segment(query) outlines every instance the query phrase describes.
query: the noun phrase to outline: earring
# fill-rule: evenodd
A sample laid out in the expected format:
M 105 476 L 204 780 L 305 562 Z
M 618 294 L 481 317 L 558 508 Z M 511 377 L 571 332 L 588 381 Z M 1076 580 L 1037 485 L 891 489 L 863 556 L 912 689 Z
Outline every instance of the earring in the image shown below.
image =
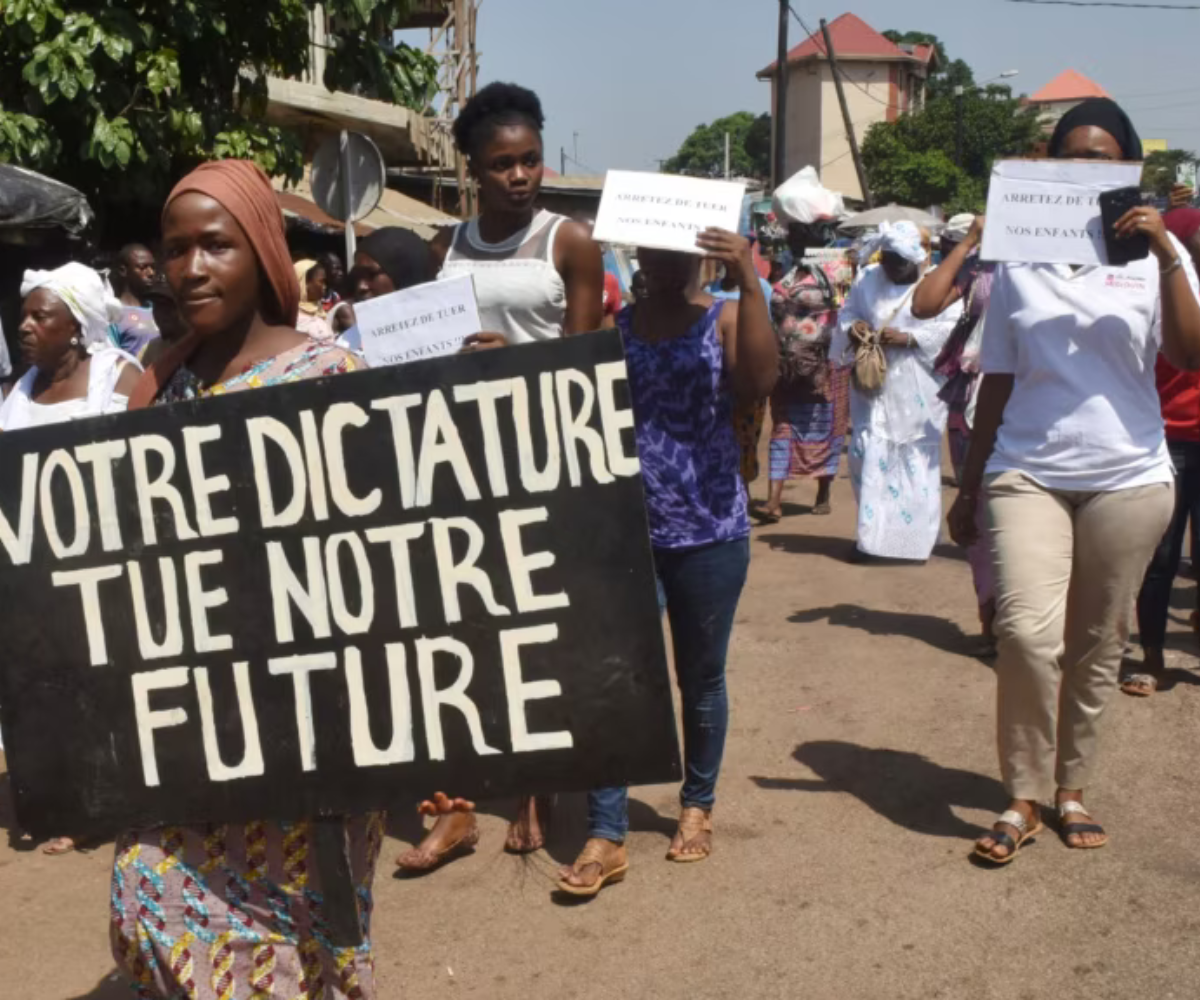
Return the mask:
M 77 336 L 72 336 L 70 343 L 73 346 L 78 346 L 80 343 L 80 338 Z

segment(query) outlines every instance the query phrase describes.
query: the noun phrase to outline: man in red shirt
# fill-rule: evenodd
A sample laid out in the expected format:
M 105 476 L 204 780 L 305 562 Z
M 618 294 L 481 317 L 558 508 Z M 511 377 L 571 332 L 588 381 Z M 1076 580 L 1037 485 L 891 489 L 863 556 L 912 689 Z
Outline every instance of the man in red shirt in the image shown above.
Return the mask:
M 1171 594 L 1180 564 L 1184 540 L 1190 520 L 1194 533 L 1200 525 L 1200 372 L 1179 371 L 1160 355 L 1157 361 L 1156 376 L 1169 449 L 1176 472 L 1176 505 L 1172 522 L 1150 565 L 1138 601 L 1139 634 L 1144 654 L 1143 670 L 1124 678 L 1121 690 L 1135 697 L 1151 697 L 1159 688 L 1165 676 L 1164 647 Z M 1200 268 L 1200 209 L 1176 208 L 1163 216 L 1167 228 L 1188 250 L 1196 264 Z
M 615 275 L 610 272 L 606 271 L 604 275 L 603 296 L 603 328 L 614 328 L 616 316 L 623 306 L 623 298 L 619 281 Z

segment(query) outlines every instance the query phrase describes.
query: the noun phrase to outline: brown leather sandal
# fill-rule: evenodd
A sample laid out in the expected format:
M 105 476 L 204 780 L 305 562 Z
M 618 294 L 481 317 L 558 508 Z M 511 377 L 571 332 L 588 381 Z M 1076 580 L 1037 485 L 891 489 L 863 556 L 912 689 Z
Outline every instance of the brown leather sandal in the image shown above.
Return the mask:
M 695 807 L 687 807 L 682 810 L 677 835 L 680 839 L 680 847 L 668 851 L 667 860 L 677 863 L 693 863 L 706 860 L 712 854 L 711 838 L 708 848 L 702 853 L 682 853 L 700 834 L 713 834 L 711 812 Z
M 556 885 L 559 890 L 570 895 L 585 897 L 595 896 L 609 884 L 614 884 L 623 880 L 629 869 L 627 853 L 625 845 L 617 845 L 608 840 L 593 838 L 588 841 L 571 867 L 573 872 L 577 874 L 588 865 L 599 865 L 601 869 L 600 877 L 591 885 L 583 886 L 573 885 L 564 878 L 560 878 Z

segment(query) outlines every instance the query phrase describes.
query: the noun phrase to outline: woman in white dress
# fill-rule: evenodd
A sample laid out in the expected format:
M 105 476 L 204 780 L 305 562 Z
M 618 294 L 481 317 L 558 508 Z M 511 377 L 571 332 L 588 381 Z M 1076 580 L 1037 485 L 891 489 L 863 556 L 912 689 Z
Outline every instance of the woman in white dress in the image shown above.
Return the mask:
M 929 235 L 910 222 L 884 224 L 876 240 L 864 249 L 863 260 L 882 250 L 881 262 L 863 271 L 842 309 L 830 356 L 853 364 L 850 330 L 859 320 L 880 334 L 888 369 L 881 391 L 865 393 L 852 378 L 850 472 L 858 506 L 857 547 L 865 555 L 906 560 L 927 561 L 937 542 L 942 514 L 940 459 L 942 438 L 948 418 L 947 405 L 937 398 L 941 382 L 933 366 L 962 313 L 960 302 L 933 320 L 917 320 L 910 309 L 915 290 L 929 259 Z
M 52 271 L 26 271 L 21 288 L 23 310 L 19 333 L 21 355 L 30 366 L 0 408 L 0 430 L 7 431 L 124 411 L 128 395 L 142 368 L 135 358 L 110 345 L 109 328 L 120 313 L 121 305 L 97 271 L 73 262 Z
M 21 288 L 23 308 L 19 334 L 21 355 L 30 366 L 0 408 L 0 430 L 7 432 L 122 411 L 127 408 L 128 394 L 142 371 L 135 358 L 110 345 L 109 326 L 120 315 L 121 305 L 96 270 L 72 262 L 54 271 L 26 271 Z M 71 837 L 57 837 L 43 848 L 46 854 L 65 854 L 76 847 Z

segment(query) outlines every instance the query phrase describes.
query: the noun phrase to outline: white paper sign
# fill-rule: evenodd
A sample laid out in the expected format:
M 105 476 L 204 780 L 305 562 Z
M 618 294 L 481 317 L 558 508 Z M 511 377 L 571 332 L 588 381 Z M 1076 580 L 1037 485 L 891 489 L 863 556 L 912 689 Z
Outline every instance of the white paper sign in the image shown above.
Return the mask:
M 593 234 L 599 242 L 683 251 L 698 254 L 703 253 L 695 244 L 697 235 L 706 228 L 714 227 L 738 232 L 746 184 L 663 174 L 622 171 L 608 171 Z
M 364 355 L 370 368 L 388 366 L 456 353 L 461 348 L 466 337 L 481 331 L 481 325 L 472 276 L 466 275 L 424 284 L 357 303 L 354 307 Z
M 981 254 L 984 261 L 1102 265 L 1108 264 L 1098 195 L 1107 191 L 1141 184 L 1142 163 L 1062 160 L 1002 160 L 993 167 L 988 201 L 987 218 Z

